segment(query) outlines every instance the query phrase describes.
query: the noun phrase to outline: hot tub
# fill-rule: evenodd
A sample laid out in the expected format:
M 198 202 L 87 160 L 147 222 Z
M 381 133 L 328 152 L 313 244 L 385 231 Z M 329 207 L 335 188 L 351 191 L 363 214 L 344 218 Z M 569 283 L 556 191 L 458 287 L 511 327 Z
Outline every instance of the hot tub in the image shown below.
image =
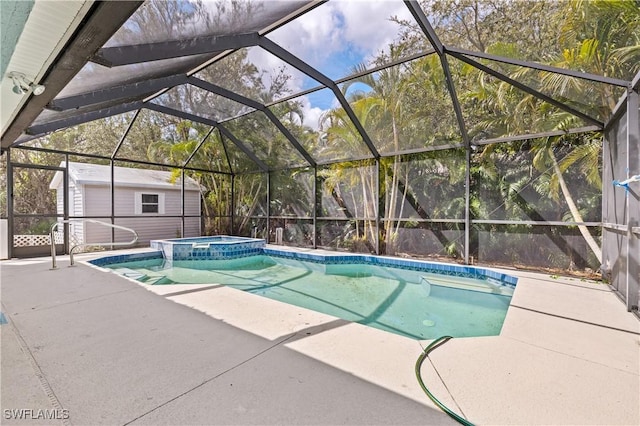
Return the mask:
M 266 246 L 266 241 L 261 239 L 221 235 L 217 236 L 160 240 L 153 240 L 149 242 L 152 249 L 162 252 L 163 256 L 167 261 L 182 260 L 216 260 L 237 258 L 256 255 L 262 253 L 262 249 Z

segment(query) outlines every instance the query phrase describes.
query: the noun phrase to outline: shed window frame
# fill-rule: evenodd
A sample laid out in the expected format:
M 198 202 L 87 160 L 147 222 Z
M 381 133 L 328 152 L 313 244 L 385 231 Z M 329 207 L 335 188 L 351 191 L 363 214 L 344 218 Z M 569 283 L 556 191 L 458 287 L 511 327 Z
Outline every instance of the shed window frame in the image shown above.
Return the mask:
M 135 215 L 150 215 L 165 214 L 165 208 L 164 204 L 165 198 L 164 193 L 159 192 L 143 191 L 145 192 L 139 191 L 141 192 L 135 192 Z M 144 200 L 146 196 L 156 197 L 156 201 Z M 155 211 L 144 211 L 150 208 L 156 207 Z

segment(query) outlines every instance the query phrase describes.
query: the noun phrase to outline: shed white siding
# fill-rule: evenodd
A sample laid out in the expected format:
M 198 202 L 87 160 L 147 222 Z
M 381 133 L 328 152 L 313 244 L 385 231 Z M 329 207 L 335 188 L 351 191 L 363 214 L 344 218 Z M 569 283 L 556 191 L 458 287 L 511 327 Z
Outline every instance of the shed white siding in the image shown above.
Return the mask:
M 84 207 L 83 198 L 84 185 L 75 185 L 72 180 L 69 184 L 70 191 L 69 194 L 69 204 L 70 202 L 69 214 L 70 218 L 77 216 L 84 216 Z M 70 233 L 75 236 L 75 242 L 80 243 L 84 242 L 84 223 L 80 220 L 71 223 Z
M 116 219 L 116 225 L 128 227 L 135 230 L 139 236 L 139 242 L 146 243 L 153 239 L 175 238 L 180 237 L 182 218 L 160 217 L 164 216 L 181 216 L 181 189 L 174 190 L 131 187 L 121 187 L 115 189 L 115 216 L 136 216 Z M 85 203 L 87 211 L 86 216 L 103 216 L 107 210 L 110 217 L 110 188 L 96 185 L 85 185 Z M 136 195 L 141 193 L 164 194 L 164 214 L 135 214 Z M 86 234 L 87 242 L 103 242 L 110 241 L 111 235 L 111 229 L 98 224 L 86 223 Z M 185 215 L 200 215 L 200 197 L 198 191 L 185 191 Z M 200 236 L 200 221 L 196 219 L 185 220 L 185 237 L 193 237 Z M 115 231 L 116 242 L 131 241 L 131 234 L 124 231 Z
M 82 185 L 83 189 L 82 199 L 84 214 L 86 216 L 107 217 L 111 217 L 111 191 L 109 186 L 101 185 L 92 185 L 87 184 Z M 118 214 L 117 209 L 115 214 Z
M 83 216 L 84 208 L 82 201 L 82 186 L 78 187 L 71 181 L 69 184 L 68 204 L 69 209 L 68 211 L 70 219 L 72 219 L 76 216 Z M 70 232 L 75 238 L 71 240 L 71 244 L 79 243 L 83 241 L 83 223 L 80 221 L 77 221 L 69 223 Z M 59 185 L 56 189 L 57 213 L 62 216 L 64 212 L 63 184 L 61 181 Z M 58 230 L 62 230 L 62 226 L 59 226 Z
M 122 218 L 117 218 L 115 224 L 133 229 L 138 233 L 138 244 L 147 244 L 150 240 L 183 237 L 196 237 L 201 235 L 201 222 L 199 217 L 185 218 L 184 235 L 181 235 L 182 218 L 165 216 L 181 216 L 182 195 L 180 182 L 174 182 L 169 172 L 116 167 L 116 178 L 114 192 L 114 216 L 127 216 Z M 109 223 L 111 215 L 111 194 L 109 166 L 75 163 L 69 163 L 69 218 L 87 217 Z M 80 219 L 71 223 L 71 243 L 107 243 L 111 241 L 112 229 L 98 224 L 85 222 Z M 200 196 L 199 187 L 195 181 L 188 179 L 185 183 L 185 215 L 200 216 Z M 61 215 L 64 210 L 62 173 L 58 172 L 50 184 L 57 192 L 57 210 Z M 141 204 L 142 194 L 157 194 L 158 206 L 157 213 L 142 213 Z M 132 235 L 126 231 L 115 230 L 115 242 L 125 242 L 132 240 Z
M 63 202 L 64 204 L 63 189 L 61 188 L 57 190 L 56 191 L 56 203 L 57 207 L 56 209 L 58 214 L 63 214 L 64 209 Z

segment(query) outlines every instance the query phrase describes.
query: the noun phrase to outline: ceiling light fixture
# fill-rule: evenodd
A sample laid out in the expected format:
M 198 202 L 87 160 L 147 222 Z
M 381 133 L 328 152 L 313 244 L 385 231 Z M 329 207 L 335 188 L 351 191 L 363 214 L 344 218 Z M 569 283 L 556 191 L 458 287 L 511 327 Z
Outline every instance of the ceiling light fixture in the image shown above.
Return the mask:
M 45 90 L 45 86 L 41 85 L 27 79 L 26 75 L 22 73 L 18 72 L 9 72 L 8 77 L 12 79 L 14 85 L 12 91 L 15 93 L 20 95 L 31 92 L 36 96 L 41 95 Z

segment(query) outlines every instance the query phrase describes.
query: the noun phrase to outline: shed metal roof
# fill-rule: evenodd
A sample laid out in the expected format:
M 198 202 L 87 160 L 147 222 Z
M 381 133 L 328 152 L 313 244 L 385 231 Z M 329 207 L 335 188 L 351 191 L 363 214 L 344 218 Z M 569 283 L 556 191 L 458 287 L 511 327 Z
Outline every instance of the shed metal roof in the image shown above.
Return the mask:
M 174 176 L 171 172 L 155 170 L 130 168 L 114 166 L 114 185 L 120 187 L 132 187 L 166 189 L 180 189 L 181 183 L 181 179 Z M 76 185 L 109 185 L 111 181 L 111 166 L 83 163 L 69 162 L 69 177 Z M 194 179 L 187 177 L 185 181 L 185 190 L 190 191 L 199 191 L 199 185 Z M 58 171 L 50 183 L 50 189 L 55 189 L 61 184 L 63 173 Z M 60 166 L 65 167 L 64 162 Z

